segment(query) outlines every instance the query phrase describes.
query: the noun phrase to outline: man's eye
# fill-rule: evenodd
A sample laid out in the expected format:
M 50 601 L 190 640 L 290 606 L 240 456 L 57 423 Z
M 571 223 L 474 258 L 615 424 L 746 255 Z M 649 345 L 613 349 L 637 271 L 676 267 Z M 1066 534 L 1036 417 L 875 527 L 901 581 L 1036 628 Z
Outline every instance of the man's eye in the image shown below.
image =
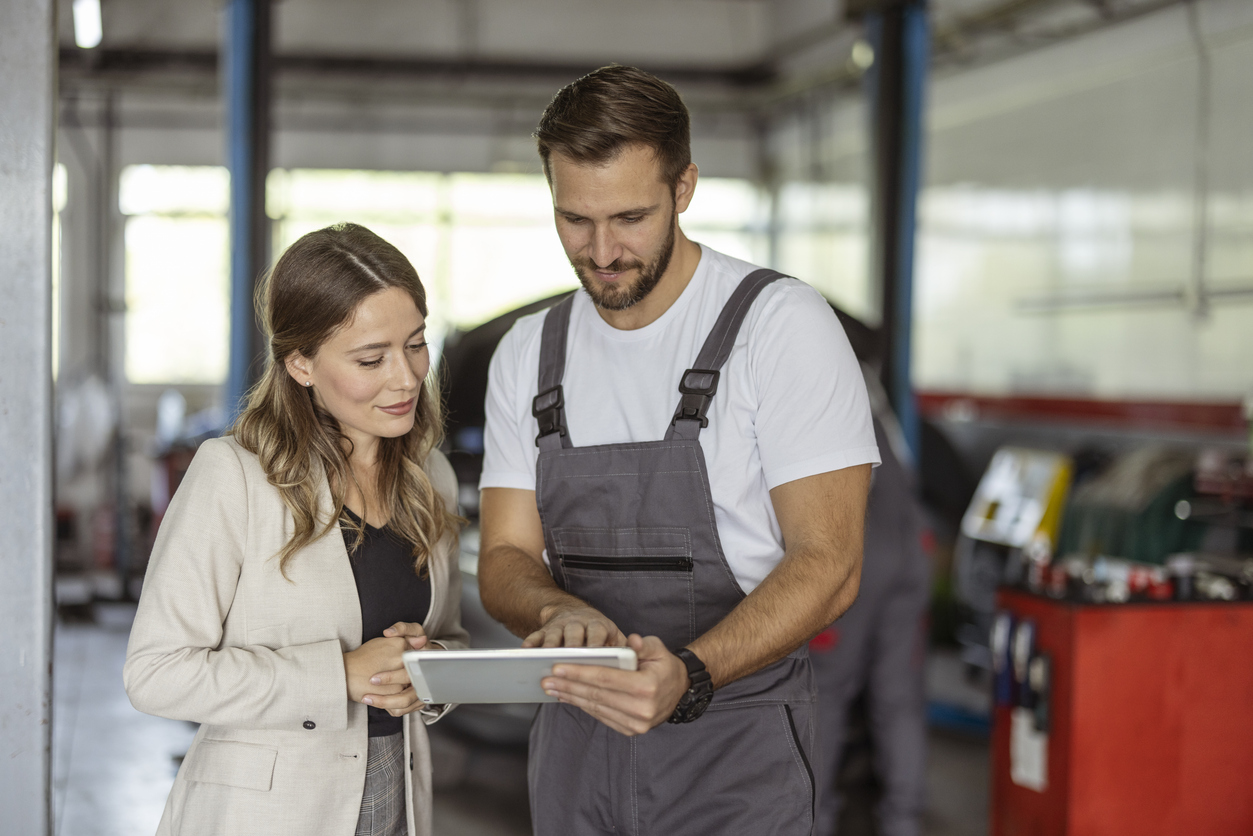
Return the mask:
M 639 222 L 643 220 L 643 216 L 625 216 L 621 219 L 625 222 L 629 224 L 634 224 Z

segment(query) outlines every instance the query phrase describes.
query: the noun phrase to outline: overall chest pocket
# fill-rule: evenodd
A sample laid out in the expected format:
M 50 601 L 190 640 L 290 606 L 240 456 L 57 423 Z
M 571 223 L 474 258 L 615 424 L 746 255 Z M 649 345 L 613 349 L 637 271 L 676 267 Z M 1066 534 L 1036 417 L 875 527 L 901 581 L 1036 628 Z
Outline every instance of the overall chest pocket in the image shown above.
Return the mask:
M 558 528 L 553 531 L 555 562 L 560 568 L 559 580 L 567 591 L 594 606 L 609 618 L 626 634 L 657 635 L 670 648 L 680 647 L 694 641 L 696 628 L 693 559 L 689 532 L 684 528 Z

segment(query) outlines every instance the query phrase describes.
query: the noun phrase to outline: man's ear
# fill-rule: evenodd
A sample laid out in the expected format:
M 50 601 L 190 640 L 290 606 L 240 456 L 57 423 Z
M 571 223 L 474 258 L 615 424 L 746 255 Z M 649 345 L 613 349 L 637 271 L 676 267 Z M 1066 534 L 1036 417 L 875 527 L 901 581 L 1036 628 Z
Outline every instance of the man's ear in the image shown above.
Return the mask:
M 686 211 L 693 197 L 698 177 L 698 167 L 693 163 L 689 163 L 685 170 L 681 173 L 675 187 L 675 206 L 677 214 Z
M 293 352 L 287 356 L 284 362 L 285 368 L 288 373 L 299 385 L 304 386 L 311 380 L 312 370 L 310 361 L 302 354 L 298 352 Z

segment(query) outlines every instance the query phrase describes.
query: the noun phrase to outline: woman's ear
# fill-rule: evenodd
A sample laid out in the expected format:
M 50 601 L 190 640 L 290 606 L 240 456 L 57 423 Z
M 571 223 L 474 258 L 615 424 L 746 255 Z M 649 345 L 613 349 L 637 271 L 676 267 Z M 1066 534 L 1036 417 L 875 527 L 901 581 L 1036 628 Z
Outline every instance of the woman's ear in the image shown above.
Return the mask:
M 312 370 L 310 361 L 299 352 L 293 352 L 287 356 L 284 362 L 287 372 L 299 385 L 307 387 L 311 385 Z

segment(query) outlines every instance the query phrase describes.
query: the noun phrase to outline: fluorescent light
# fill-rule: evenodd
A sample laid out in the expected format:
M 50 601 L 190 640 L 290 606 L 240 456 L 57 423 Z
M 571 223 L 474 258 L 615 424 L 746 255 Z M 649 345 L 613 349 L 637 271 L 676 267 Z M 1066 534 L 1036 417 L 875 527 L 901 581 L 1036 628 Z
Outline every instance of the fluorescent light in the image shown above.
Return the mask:
M 99 45 L 102 39 L 102 20 L 100 4 L 100 0 L 73 0 L 72 9 L 76 44 L 81 48 L 93 48 Z

